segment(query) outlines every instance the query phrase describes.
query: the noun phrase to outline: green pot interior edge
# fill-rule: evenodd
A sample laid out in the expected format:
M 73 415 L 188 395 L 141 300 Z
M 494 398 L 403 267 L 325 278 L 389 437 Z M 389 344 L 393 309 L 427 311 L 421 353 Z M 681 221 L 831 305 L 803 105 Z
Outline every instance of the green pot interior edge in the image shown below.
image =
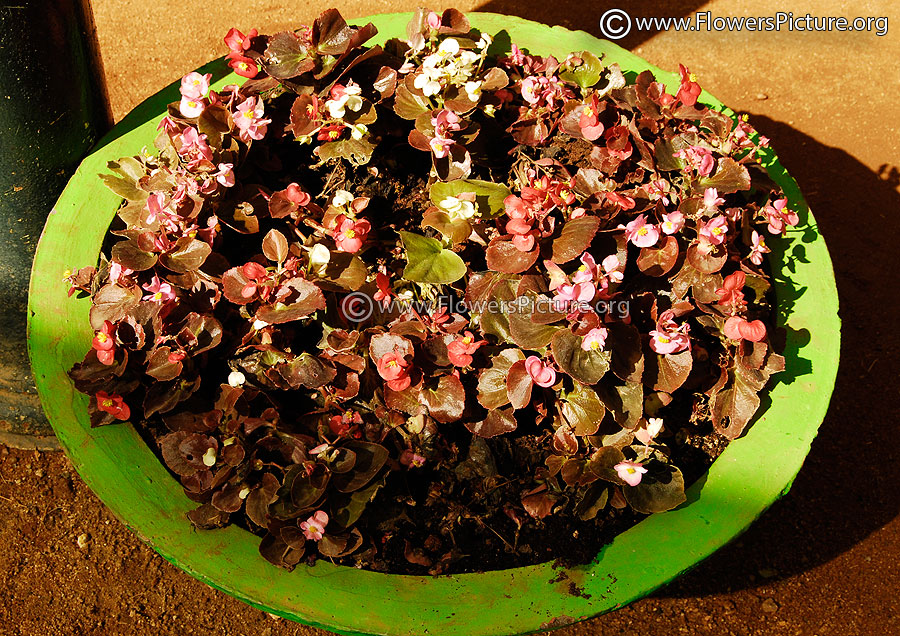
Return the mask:
M 792 207 L 801 211 L 801 225 L 783 239 L 772 241 L 781 324 L 786 326 L 788 368 L 768 394 L 770 405 L 743 438 L 731 444 L 703 479 L 688 490 L 688 503 L 673 511 L 648 518 L 604 548 L 593 564 L 559 571 L 548 564 L 480 574 L 434 577 L 386 575 L 324 563 L 287 572 L 268 564 L 257 554 L 258 538 L 236 527 L 206 532 L 193 531 L 184 515 L 193 505 L 130 425 L 90 429 L 86 408 L 88 398 L 76 392 L 65 372 L 84 355 L 92 336 L 88 320 L 89 300 L 68 299 L 63 270 L 94 264 L 105 233 L 120 201 L 96 178 L 107 162 L 151 147 L 157 124 L 168 102 L 177 100 L 177 82 L 140 105 L 125 118 L 81 165 L 48 219 L 35 257 L 29 305 L 29 347 L 36 381 L 47 415 L 62 444 L 81 476 L 122 521 L 167 559 L 200 580 L 271 613 L 346 634 L 438 634 L 443 635 L 520 634 L 563 625 L 625 605 L 678 576 L 743 531 L 789 488 L 825 415 L 835 379 L 839 354 L 838 300 L 831 263 L 824 241 L 810 230 L 816 226 L 795 183 L 771 155 L 770 172 L 787 193 Z M 487 32 L 510 31 L 516 44 L 536 52 L 564 57 L 568 52 L 589 49 L 632 71 L 651 69 L 674 90 L 679 80 L 615 45 L 591 36 L 512 17 L 484 13 L 470 15 L 473 25 Z M 387 14 L 370 18 L 380 30 L 379 39 L 403 35 L 410 14 Z M 219 61 L 206 66 L 220 86 L 240 80 Z M 783 258 L 805 248 L 805 258 L 795 258 L 790 285 L 781 273 Z M 568 593 L 570 581 L 583 590 L 581 597 Z M 701 100 L 719 108 L 721 104 L 705 92 Z

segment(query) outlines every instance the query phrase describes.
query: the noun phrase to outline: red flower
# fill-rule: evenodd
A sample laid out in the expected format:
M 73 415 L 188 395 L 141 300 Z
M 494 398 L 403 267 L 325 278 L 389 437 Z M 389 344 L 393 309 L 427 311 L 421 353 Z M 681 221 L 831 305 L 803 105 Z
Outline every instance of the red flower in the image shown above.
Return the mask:
M 402 391 L 409 387 L 411 383 L 411 379 L 409 375 L 409 363 L 399 353 L 394 352 L 383 355 L 377 362 L 377 369 L 381 377 L 387 381 L 387 386 L 394 391 Z
M 745 339 L 754 342 L 761 342 L 766 336 L 766 328 L 763 322 L 759 320 L 749 321 L 737 315 L 727 319 L 724 326 L 723 331 L 726 336 L 733 340 L 738 340 Z
M 691 71 L 679 63 L 679 71 L 681 78 L 681 85 L 676 96 L 677 99 L 681 100 L 684 105 L 689 106 L 695 105 L 702 90 L 696 81 L 696 76 L 689 72 Z
M 115 325 L 109 321 L 105 321 L 100 331 L 96 332 L 95 336 L 92 342 L 92 346 L 96 351 L 97 358 L 102 364 L 107 365 L 113 364 L 115 353 L 115 342 L 114 338 L 115 332 Z
M 385 274 L 381 272 L 378 272 L 375 279 L 377 290 L 373 296 L 374 300 L 380 302 L 385 309 L 390 305 L 390 298 L 394 295 L 392 291 L 389 277 Z
M 347 437 L 352 435 L 355 438 L 360 438 L 361 434 L 359 428 L 363 421 L 360 414 L 355 411 L 349 410 L 340 415 L 332 416 L 329 422 L 329 428 L 332 434 L 342 437 Z
M 726 277 L 723 282 L 723 287 L 715 290 L 715 293 L 720 296 L 717 305 L 727 305 L 731 304 L 739 307 L 744 304 L 744 295 L 742 291 L 746 280 L 746 276 L 743 271 L 738 270 Z
M 320 129 L 317 134 L 317 140 L 326 142 L 338 140 L 341 136 L 347 127 L 342 124 L 334 124 L 325 126 Z
M 596 93 L 591 95 L 591 99 L 588 103 L 584 105 L 579 121 L 579 125 L 582 134 L 587 140 L 592 141 L 596 140 L 602 135 L 604 128 L 598 117 L 600 108 L 598 99 Z
M 361 248 L 366 239 L 371 227 L 370 221 L 364 219 L 358 220 L 354 220 L 349 218 L 344 215 L 339 215 L 336 221 L 336 227 L 334 233 L 334 239 L 338 250 L 349 253 L 355 253 Z
M 235 73 L 243 77 L 250 78 L 254 78 L 259 72 L 258 67 L 255 61 L 237 53 L 232 53 L 227 56 L 229 66 L 233 69 Z
M 252 46 L 252 38 L 258 36 L 258 29 L 252 29 L 245 35 L 235 28 L 231 28 L 224 38 L 224 41 L 232 53 L 242 54 Z
M 470 365 L 473 360 L 472 356 L 483 344 L 487 344 L 485 340 L 475 341 L 475 338 L 470 331 L 465 331 L 463 336 L 450 343 L 447 348 L 450 361 L 454 366 L 463 367 Z
M 123 420 L 128 420 L 130 416 L 130 409 L 121 396 L 114 394 L 111 396 L 104 391 L 98 391 L 96 395 L 98 409 L 113 415 L 116 419 Z
M 273 288 L 269 286 L 262 286 L 259 284 L 269 279 L 269 273 L 263 266 L 258 263 L 252 261 L 245 264 L 242 268 L 243 274 L 250 280 L 244 287 L 241 292 L 242 297 L 247 298 L 251 298 L 259 291 L 261 296 L 266 299 Z

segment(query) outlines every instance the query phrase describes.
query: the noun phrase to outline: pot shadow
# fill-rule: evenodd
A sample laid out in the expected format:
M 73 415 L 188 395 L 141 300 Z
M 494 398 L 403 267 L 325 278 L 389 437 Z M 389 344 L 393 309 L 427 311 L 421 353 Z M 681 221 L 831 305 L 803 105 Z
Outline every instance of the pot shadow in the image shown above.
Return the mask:
M 830 561 L 883 527 L 900 513 L 900 489 L 891 486 L 900 480 L 896 427 L 888 425 L 900 404 L 895 378 L 900 374 L 900 336 L 883 317 L 894 314 L 900 305 L 894 285 L 886 282 L 896 270 L 894 247 L 900 237 L 900 192 L 900 170 L 884 164 L 876 173 L 840 148 L 829 147 L 783 123 L 761 116 L 750 118 L 751 123 L 772 140 L 783 165 L 798 182 L 825 238 L 833 261 L 843 321 L 840 363 L 831 405 L 803 467 L 788 494 L 769 509 L 741 538 L 720 550 L 691 571 L 654 594 L 661 597 L 689 597 L 753 587 L 762 570 L 770 579 L 785 578 Z M 877 467 L 860 469 L 862 458 L 877 458 Z M 802 345 L 805 334 L 796 332 L 789 340 Z
M 622 9 L 632 18 L 632 27 L 636 18 L 655 17 L 682 17 L 690 15 L 706 4 L 709 0 L 682 0 L 638 2 L 623 0 L 586 5 L 582 0 L 561 0 L 552 3 L 532 2 L 522 2 L 518 0 L 490 0 L 477 6 L 474 10 L 516 16 L 553 26 L 558 25 L 574 30 L 581 30 L 600 38 L 604 37 L 599 27 L 600 18 L 606 10 L 613 8 Z M 632 50 L 660 32 L 656 31 L 640 31 L 634 27 L 624 38 L 614 41 L 621 47 Z M 611 23 L 610 28 L 619 28 L 621 24 Z

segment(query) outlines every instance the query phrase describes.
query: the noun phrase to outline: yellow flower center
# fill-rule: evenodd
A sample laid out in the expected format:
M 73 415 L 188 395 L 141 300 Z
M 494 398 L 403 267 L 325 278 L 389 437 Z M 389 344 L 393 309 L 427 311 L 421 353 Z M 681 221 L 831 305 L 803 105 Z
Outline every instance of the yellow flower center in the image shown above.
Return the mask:
M 97 332 L 96 336 L 97 340 L 101 343 L 105 343 L 108 339 L 108 337 L 105 333 L 99 332 Z
M 163 296 L 163 293 L 161 292 L 156 292 L 153 296 L 153 300 L 162 300 Z
M 103 399 L 103 406 L 106 408 L 112 407 L 114 403 L 113 400 L 109 399 L 105 399 L 104 401 Z
M 717 236 L 723 234 L 723 230 L 719 227 L 716 227 L 712 229 L 712 233 Z
M 591 349 L 596 350 L 600 348 L 600 345 L 599 341 L 595 340 L 590 343 L 590 345 Z
M 629 474 L 635 474 L 636 472 L 637 471 L 633 468 L 630 467 L 626 469 L 626 472 Z
M 394 360 L 392 360 L 387 363 L 387 367 L 391 368 L 394 367 L 398 366 L 398 363 Z
M 252 118 L 254 117 L 254 113 L 252 111 L 248 110 L 243 112 L 243 116 L 246 118 Z
M 188 105 L 190 108 L 196 108 L 198 105 L 199 104 L 195 101 L 190 101 L 189 100 Z
M 658 337 L 658 339 L 661 343 L 666 344 L 670 342 L 670 339 L 664 336 L 662 336 Z
M 693 82 L 697 82 L 697 77 L 694 73 L 690 73 L 689 78 L 690 81 Z
M 343 233 L 346 238 L 355 238 L 356 235 L 354 230 L 350 229 Z
M 340 132 L 336 130 L 333 130 L 328 133 L 329 138 L 333 140 L 338 138 L 340 134 Z
M 590 117 L 594 115 L 595 114 L 591 106 L 585 106 L 583 112 L 586 116 Z
M 648 230 L 646 227 L 642 227 L 638 230 L 637 234 L 640 236 L 644 236 L 648 234 Z
M 193 81 L 193 85 L 195 86 L 199 86 L 200 84 L 200 83 L 199 79 L 194 79 Z
M 308 104 L 306 108 L 308 114 L 311 115 L 313 114 L 315 110 L 312 104 Z
M 471 337 L 465 336 L 467 337 L 463 337 L 462 342 L 467 345 L 471 344 L 473 340 Z

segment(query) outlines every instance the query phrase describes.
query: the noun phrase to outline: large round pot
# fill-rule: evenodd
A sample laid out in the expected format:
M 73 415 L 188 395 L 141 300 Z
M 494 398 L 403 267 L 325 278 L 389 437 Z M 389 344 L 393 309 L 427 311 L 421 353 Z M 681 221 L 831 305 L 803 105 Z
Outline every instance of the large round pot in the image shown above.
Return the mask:
M 50 215 L 38 248 L 31 281 L 29 347 L 36 380 L 46 413 L 67 453 L 84 480 L 124 523 L 167 559 L 200 580 L 268 612 L 347 634 L 520 634 L 563 625 L 618 608 L 668 582 L 737 536 L 788 490 L 825 415 L 834 384 L 839 354 L 838 301 L 830 258 L 798 188 L 772 154 L 768 158 L 769 171 L 788 196 L 792 209 L 801 210 L 801 225 L 771 246 L 780 325 L 786 329 L 787 368 L 768 393 L 768 405 L 743 438 L 732 443 L 704 477 L 687 490 L 688 501 L 674 511 L 649 517 L 605 547 L 592 564 L 561 570 L 547 564 L 486 573 L 435 577 L 388 575 L 322 563 L 290 572 L 271 566 L 258 553 L 258 538 L 235 526 L 213 531 L 195 532 L 184 516 L 194 505 L 131 426 L 89 427 L 86 396 L 75 391 L 66 373 L 83 355 L 93 335 L 88 320 L 90 301 L 69 299 L 62 271 L 96 263 L 103 238 L 120 201 L 97 177 L 108 162 L 152 146 L 155 130 L 168 102 L 177 100 L 178 89 L 175 83 L 132 111 L 81 165 Z M 492 34 L 506 29 L 515 43 L 539 53 L 564 56 L 571 51 L 592 50 L 632 72 L 650 69 L 673 90 L 678 79 L 613 44 L 591 36 L 512 17 L 484 13 L 470 15 L 473 25 Z M 378 40 L 404 35 L 409 13 L 370 17 L 379 29 Z M 217 87 L 238 81 L 219 60 L 200 72 L 213 72 Z M 802 248 L 806 258 L 792 258 L 792 273 L 785 271 L 785 257 Z M 725 108 L 704 92 L 701 102 Z M 572 582 L 581 593 L 571 594 Z

